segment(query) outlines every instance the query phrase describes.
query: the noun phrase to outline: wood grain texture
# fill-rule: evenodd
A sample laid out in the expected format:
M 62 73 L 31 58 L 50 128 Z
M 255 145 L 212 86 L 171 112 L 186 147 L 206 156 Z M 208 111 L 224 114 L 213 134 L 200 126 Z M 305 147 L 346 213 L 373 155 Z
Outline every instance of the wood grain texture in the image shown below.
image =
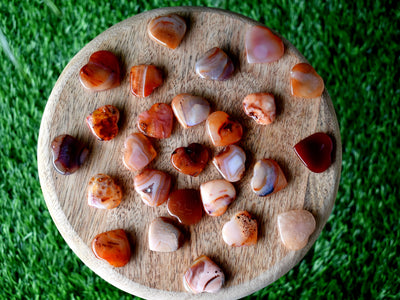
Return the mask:
M 54 222 L 70 247 L 87 266 L 110 283 L 127 292 L 146 298 L 167 299 L 186 298 L 229 299 L 243 297 L 273 282 L 297 264 L 314 243 L 330 215 L 337 193 L 341 167 L 341 144 L 338 124 L 329 94 L 326 89 L 320 99 L 301 99 L 290 96 L 289 73 L 294 64 L 308 61 L 284 38 L 285 54 L 279 61 L 268 64 L 247 65 L 244 48 L 244 35 L 247 29 L 258 23 L 245 17 L 217 9 L 186 7 L 158 9 L 137 15 L 110 28 L 85 46 L 68 64 L 58 80 L 49 98 L 41 124 L 38 146 L 39 176 L 45 200 Z M 244 128 L 244 136 L 240 144 L 247 153 L 246 173 L 243 179 L 235 185 L 238 193 L 237 198 L 224 215 L 214 218 L 205 215 L 199 224 L 184 228 L 187 239 L 183 247 L 174 253 L 155 253 L 148 250 L 147 232 L 150 222 L 158 216 L 168 216 L 166 205 L 156 208 L 145 206 L 133 188 L 134 173 L 127 170 L 122 164 L 122 149 L 125 136 L 138 131 L 135 123 L 138 114 L 158 102 L 170 103 L 176 94 L 189 93 L 205 97 L 210 102 L 213 110 L 223 110 L 238 120 Z M 198 142 L 207 146 L 214 155 L 222 149 L 213 147 L 205 131 L 205 124 L 184 130 L 175 119 L 172 137 L 164 140 L 152 140 L 159 154 L 150 166 L 170 173 L 174 179 L 174 188 L 198 188 L 202 182 L 222 177 L 210 162 L 200 176 L 195 178 L 178 173 L 170 163 L 170 156 L 175 148 Z M 97 50 L 108 50 L 114 52 L 122 63 L 123 78 L 120 86 L 112 90 L 95 93 L 84 89 L 78 79 L 79 69 L 87 62 L 90 55 Z M 192 295 L 184 292 L 181 276 L 194 259 L 203 254 L 207 255 L 219 264 L 226 273 L 226 284 L 220 292 L 214 295 Z M 287 251 L 280 241 L 276 223 L 278 213 L 301 208 L 311 211 L 316 218 L 317 228 L 306 247 L 299 251 Z M 123 227 L 128 233 L 133 246 L 133 255 L 127 266 L 120 268 L 114 268 L 95 258 L 89 246 L 92 240 L 98 233 Z M 292 148 L 298 141 L 317 131 L 326 132 L 334 138 L 334 162 L 328 170 L 320 174 L 311 173 L 296 156 Z M 54 137 L 67 133 L 88 144 L 91 152 L 88 159 L 76 173 L 68 176 L 59 175 L 53 168 L 50 144 Z M 280 164 L 288 180 L 288 185 L 284 190 L 265 198 L 257 197 L 251 190 L 249 183 L 255 161 L 262 158 L 273 158 Z M 89 178 L 98 173 L 105 173 L 115 178 L 122 185 L 125 196 L 119 207 L 108 212 L 87 206 L 86 193 Z M 221 228 L 238 210 L 247 210 L 256 217 L 259 223 L 259 241 L 254 247 L 230 248 L 222 241 Z M 146 31 L 148 22 L 154 17 L 174 12 L 186 19 L 188 30 L 180 46 L 174 50 L 163 47 L 148 38 Z M 198 77 L 194 70 L 196 60 L 205 52 L 215 46 L 222 48 L 233 59 L 236 69 L 232 79 L 222 82 L 207 81 Z M 98 107 L 107 104 L 115 105 L 121 112 L 120 133 L 113 141 L 102 142 L 95 139 L 85 124 L 85 117 Z M 165 83 L 147 98 L 139 99 L 129 93 L 129 68 L 139 64 L 153 64 L 161 68 L 166 76 Z M 242 109 L 242 100 L 248 93 L 271 92 L 276 96 L 277 118 L 273 124 L 261 127 L 245 115 Z

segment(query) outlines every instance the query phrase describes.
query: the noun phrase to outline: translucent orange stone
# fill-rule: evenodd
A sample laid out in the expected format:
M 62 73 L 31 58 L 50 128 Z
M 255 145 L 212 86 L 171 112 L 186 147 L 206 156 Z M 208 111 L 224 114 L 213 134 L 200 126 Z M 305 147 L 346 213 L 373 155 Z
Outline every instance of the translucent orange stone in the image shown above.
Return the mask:
M 90 179 L 88 186 L 87 197 L 88 201 L 88 205 L 101 209 L 111 209 L 117 207 L 120 203 L 122 199 L 122 191 L 120 187 L 115 182 L 111 177 L 105 174 L 97 174 Z
M 116 87 L 120 85 L 120 69 L 119 62 L 117 58 L 112 52 L 106 51 L 97 51 L 90 56 L 89 61 L 86 65 L 82 67 L 79 74 L 80 81 L 83 86 L 88 89 L 95 91 L 101 91 L 109 89 Z
M 126 167 L 127 168 L 132 171 L 138 171 L 146 166 L 155 158 L 157 153 L 149 140 L 146 136 L 141 133 L 133 133 L 126 138 L 124 143 L 123 156 L 123 162 Z
M 205 167 L 208 161 L 209 157 L 209 153 L 208 149 L 204 146 L 200 144 L 196 143 L 192 143 L 186 147 L 182 147 L 178 148 L 172 153 L 171 158 L 171 162 L 175 169 L 184 174 L 189 175 L 195 177 L 201 173 Z
M 185 20 L 181 17 L 172 13 L 171 15 L 157 17 L 150 21 L 147 30 L 150 38 L 159 44 L 169 48 L 174 49 L 178 47 L 182 40 L 185 34 L 186 30 L 186 25 Z
M 198 191 L 193 189 L 180 189 L 172 192 L 169 197 L 167 204 L 167 208 L 170 215 L 177 218 L 179 222 L 185 225 L 190 225 L 198 223 L 201 220 L 203 212 L 203 206 L 201 201 L 200 196 Z
M 200 57 L 195 66 L 196 72 L 201 78 L 212 80 L 223 81 L 229 79 L 232 75 L 234 71 L 234 66 L 231 59 L 229 57 L 224 51 L 217 47 L 214 47 L 208 51 L 202 56 Z
M 86 122 L 91 131 L 96 138 L 103 141 L 107 141 L 113 139 L 118 133 L 118 123 L 120 115 L 118 110 L 115 106 L 109 105 L 104 106 L 100 107 L 94 111 L 86 118 Z
M 295 65 L 292 69 L 290 74 L 291 95 L 304 98 L 314 98 L 319 97 L 322 95 L 324 88 L 324 83 L 322 78 L 320 77 L 312 66 L 306 63 L 300 63 Z
M 156 138 L 162 139 L 170 137 L 172 132 L 173 124 L 173 112 L 169 104 L 161 103 L 156 103 L 147 111 L 143 112 L 138 116 L 137 125 L 139 130 L 144 134 L 151 137 Z
M 92 250 L 96 257 L 102 260 L 106 261 L 111 265 L 115 267 L 120 267 L 124 266 L 129 262 L 131 255 L 131 251 L 129 242 L 126 234 L 123 229 L 118 229 L 99 234 L 93 239 L 92 244 Z
M 276 35 L 269 29 L 263 26 L 252 26 L 246 33 L 245 38 L 245 45 L 248 63 L 268 63 L 279 60 L 283 56 L 284 52 L 284 45 L 281 39 Z
M 243 103 L 243 109 L 246 114 L 250 117 L 257 123 L 263 125 L 267 125 L 271 123 L 275 120 L 276 113 L 276 109 L 275 100 L 273 95 L 269 93 L 256 93 L 248 95 L 244 98 Z
M 148 206 L 155 207 L 160 205 L 167 201 L 169 195 L 171 184 L 171 176 L 164 172 L 158 170 L 150 169 L 145 169 L 138 174 L 134 178 L 134 186 L 135 190 L 139 193 L 143 202 Z
M 225 146 L 236 143 L 241 139 L 243 132 L 242 127 L 240 123 L 234 120 L 226 113 L 222 111 L 217 111 L 209 115 L 206 123 L 207 131 L 211 139 L 214 146 Z
M 142 98 L 150 95 L 153 91 L 155 89 L 160 86 L 163 82 L 163 76 L 161 71 L 156 67 L 152 65 L 139 65 L 131 67 L 130 76 L 130 80 L 131 92 L 134 96 Z

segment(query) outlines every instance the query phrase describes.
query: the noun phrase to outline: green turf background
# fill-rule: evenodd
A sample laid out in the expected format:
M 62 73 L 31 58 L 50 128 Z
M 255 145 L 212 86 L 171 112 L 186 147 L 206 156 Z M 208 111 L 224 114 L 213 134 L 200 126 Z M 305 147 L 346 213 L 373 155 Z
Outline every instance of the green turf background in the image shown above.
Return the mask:
M 163 6 L 191 5 L 219 7 L 243 14 L 257 20 L 278 31 L 300 50 L 324 79 L 331 96 L 340 124 L 343 147 L 343 169 L 336 205 L 322 234 L 304 260 L 286 275 L 268 287 L 252 295 L 249 299 L 260 299 L 265 296 L 274 299 L 344 298 L 357 299 L 400 299 L 399 186 L 399 128 L 400 6 L 398 1 L 296 1 L 154 1 L 26 1 L 0 0 L 0 195 L 0 299 L 40 298 L 49 299 L 132 299 L 128 295 L 99 278 L 76 257 L 59 234 L 47 210 L 41 191 L 37 173 L 36 146 L 41 117 L 48 97 L 59 75 L 70 59 L 88 42 L 110 26 L 140 12 Z

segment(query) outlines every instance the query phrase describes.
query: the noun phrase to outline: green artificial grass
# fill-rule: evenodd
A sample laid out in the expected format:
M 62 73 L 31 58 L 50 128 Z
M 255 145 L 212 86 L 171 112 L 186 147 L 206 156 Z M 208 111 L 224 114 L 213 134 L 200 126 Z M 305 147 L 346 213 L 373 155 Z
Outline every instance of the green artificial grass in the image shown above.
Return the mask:
M 247 298 L 260 300 L 266 296 L 271 299 L 400 299 L 399 255 L 400 251 L 399 157 L 397 153 L 400 148 L 399 134 L 400 98 L 399 72 L 400 60 L 400 2 L 396 1 L 294 1 L 127 1 L 123 0 L 115 1 L 15 1 L 11 0 L 0 3 L 0 162 L 0 221 L 1 231 L 0 254 L 0 299 L 132 299 L 132 297 L 109 284 L 96 275 L 79 260 L 60 236 L 47 210 L 38 181 L 36 154 L 37 139 L 42 113 L 51 90 L 62 70 L 73 56 L 88 42 L 110 26 L 138 13 L 158 7 L 184 5 L 211 6 L 231 10 L 257 20 L 278 31 L 300 50 L 324 79 L 332 99 L 340 125 L 343 147 L 343 171 L 335 207 L 323 232 L 309 253 L 294 269 L 274 283 Z

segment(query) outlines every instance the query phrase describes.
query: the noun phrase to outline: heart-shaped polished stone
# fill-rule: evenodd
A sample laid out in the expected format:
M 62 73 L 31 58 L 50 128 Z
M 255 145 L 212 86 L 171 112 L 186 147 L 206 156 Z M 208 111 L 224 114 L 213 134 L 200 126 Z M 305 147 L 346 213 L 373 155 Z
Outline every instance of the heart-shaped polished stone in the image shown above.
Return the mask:
M 174 97 L 171 104 L 174 113 L 177 119 L 181 125 L 185 128 L 191 127 L 199 124 L 206 120 L 210 112 L 210 105 L 207 100 L 201 97 L 188 94 L 180 94 Z
M 144 134 L 151 137 L 161 139 L 167 138 L 171 136 L 173 125 L 173 112 L 169 104 L 162 103 L 156 103 L 147 111 L 143 112 L 138 116 L 137 125 L 138 129 Z
M 283 56 L 284 52 L 284 45 L 281 39 L 276 35 L 269 29 L 263 26 L 252 26 L 246 33 L 245 38 L 245 45 L 248 63 L 268 63 L 273 62 L 279 60 Z
M 86 159 L 89 153 L 88 149 L 85 145 L 75 138 L 69 135 L 65 134 L 55 137 L 51 144 L 51 149 L 53 156 L 53 165 L 57 172 L 63 175 L 69 175 L 77 171 Z
M 217 47 L 214 47 L 201 56 L 196 63 L 195 68 L 196 72 L 201 78 L 213 80 L 222 81 L 229 79 L 232 75 L 234 71 L 234 66 L 231 59 L 229 57 L 224 51 Z
M 271 123 L 275 120 L 276 112 L 275 97 L 270 93 L 253 93 L 255 94 L 250 94 L 245 97 L 243 101 L 243 109 L 246 114 L 250 117 L 257 123 L 263 125 L 267 125 Z
M 142 169 L 145 167 L 156 157 L 157 153 L 154 148 L 150 141 L 146 136 L 141 133 L 135 133 L 128 135 L 124 142 L 123 155 L 123 162 L 126 167 L 127 168 L 132 171 L 137 171 Z
M 105 174 L 97 174 L 90 179 L 88 186 L 87 195 L 88 205 L 94 207 L 101 209 L 112 209 L 118 206 L 121 201 L 123 196 L 122 191 L 119 185 L 115 182 L 113 178 Z
M 290 73 L 290 77 L 291 95 L 304 98 L 314 98 L 319 97 L 322 95 L 324 88 L 324 82 L 322 78 L 318 74 L 312 66 L 306 63 L 300 63 L 295 65 L 292 69 Z
M 183 241 L 183 235 L 177 227 L 173 224 L 173 220 L 170 218 L 162 217 L 158 217 L 152 221 L 149 227 L 148 236 L 148 242 L 150 251 L 163 252 L 171 252 L 175 251 L 182 245 Z
M 263 197 L 277 192 L 286 187 L 287 181 L 284 175 L 282 170 L 277 162 L 271 159 L 263 159 L 256 162 L 254 166 L 252 179 L 251 180 L 251 186 L 253 191 L 259 196 Z
M 80 81 L 83 86 L 88 89 L 95 91 L 101 91 L 109 89 L 116 87 L 120 85 L 120 69 L 119 62 L 117 58 L 112 52 L 106 51 L 97 51 L 90 56 L 89 61 L 86 65 L 81 68 L 79 75 Z
M 278 228 L 282 243 L 290 250 L 299 250 L 305 247 L 308 243 L 309 237 L 314 231 L 316 227 L 316 222 L 314 216 L 309 212 L 305 210 L 294 210 L 285 212 L 278 215 Z
M 203 213 L 203 206 L 201 201 L 200 196 L 198 191 L 193 189 L 181 189 L 177 190 L 174 190 L 169 196 L 167 204 L 167 209 L 170 215 L 178 219 L 179 222 L 185 225 L 192 225 L 197 223 L 201 220 Z
M 230 246 L 238 247 L 254 245 L 257 241 L 258 227 L 256 219 L 250 215 L 247 211 L 240 211 L 235 214 L 222 228 L 222 235 L 224 242 Z
M 171 49 L 177 48 L 181 42 L 185 34 L 186 30 L 186 24 L 185 20 L 181 17 L 175 14 L 170 15 L 157 17 L 150 21 L 147 30 L 150 38 L 159 44 Z
M 118 110 L 115 106 L 109 105 L 104 106 L 100 107 L 94 111 L 86 118 L 86 122 L 91 131 L 96 138 L 102 141 L 107 141 L 113 139 L 118 133 L 118 123 L 120 115 Z
M 99 234 L 93 239 L 92 244 L 92 250 L 96 257 L 102 260 L 106 261 L 111 265 L 115 267 L 121 267 L 125 265 L 129 262 L 131 255 L 131 251 L 129 242 L 126 234 L 123 229 L 118 229 Z
M 235 188 L 233 184 L 223 179 L 211 180 L 213 181 L 203 182 L 200 186 L 200 192 L 205 212 L 211 216 L 219 216 L 225 213 L 229 205 L 235 200 L 236 196 L 236 192 Z
M 138 174 L 134 178 L 134 187 L 141 197 L 142 201 L 148 206 L 155 207 L 160 205 L 167 201 L 169 195 L 171 184 L 171 176 L 168 174 L 159 170 L 149 169 L 145 169 Z
M 131 92 L 135 97 L 143 98 L 149 96 L 153 91 L 155 89 L 160 86 L 163 82 L 163 78 L 162 71 L 156 67 L 152 65 L 139 65 L 131 67 L 130 76 L 130 84 Z
M 234 120 L 226 113 L 222 111 L 217 111 L 209 115 L 206 123 L 207 131 L 209 135 L 214 146 L 225 146 L 236 143 L 241 139 L 243 132 L 242 127 L 240 123 Z
M 184 174 L 196 177 L 201 173 L 207 164 L 209 157 L 209 153 L 208 149 L 204 146 L 200 144 L 196 143 L 192 143 L 186 147 L 182 147 L 178 148 L 172 153 L 171 158 L 171 162 L 175 169 Z
M 333 143 L 330 136 L 321 132 L 313 134 L 299 142 L 294 147 L 295 152 L 300 159 L 307 168 L 313 172 L 318 173 L 323 172 L 328 169 L 331 164 L 332 160 Z
M 219 291 L 223 285 L 225 281 L 225 276 L 223 272 L 219 266 L 214 263 L 211 259 L 204 255 L 198 257 L 186 271 L 183 277 L 184 286 L 187 291 L 194 294 L 205 293 L 215 293 Z
M 246 155 L 243 149 L 238 146 L 234 145 L 230 145 L 217 155 L 213 158 L 213 163 L 222 176 L 229 182 L 236 182 L 240 180 L 243 176 L 245 171 L 245 167 Z

